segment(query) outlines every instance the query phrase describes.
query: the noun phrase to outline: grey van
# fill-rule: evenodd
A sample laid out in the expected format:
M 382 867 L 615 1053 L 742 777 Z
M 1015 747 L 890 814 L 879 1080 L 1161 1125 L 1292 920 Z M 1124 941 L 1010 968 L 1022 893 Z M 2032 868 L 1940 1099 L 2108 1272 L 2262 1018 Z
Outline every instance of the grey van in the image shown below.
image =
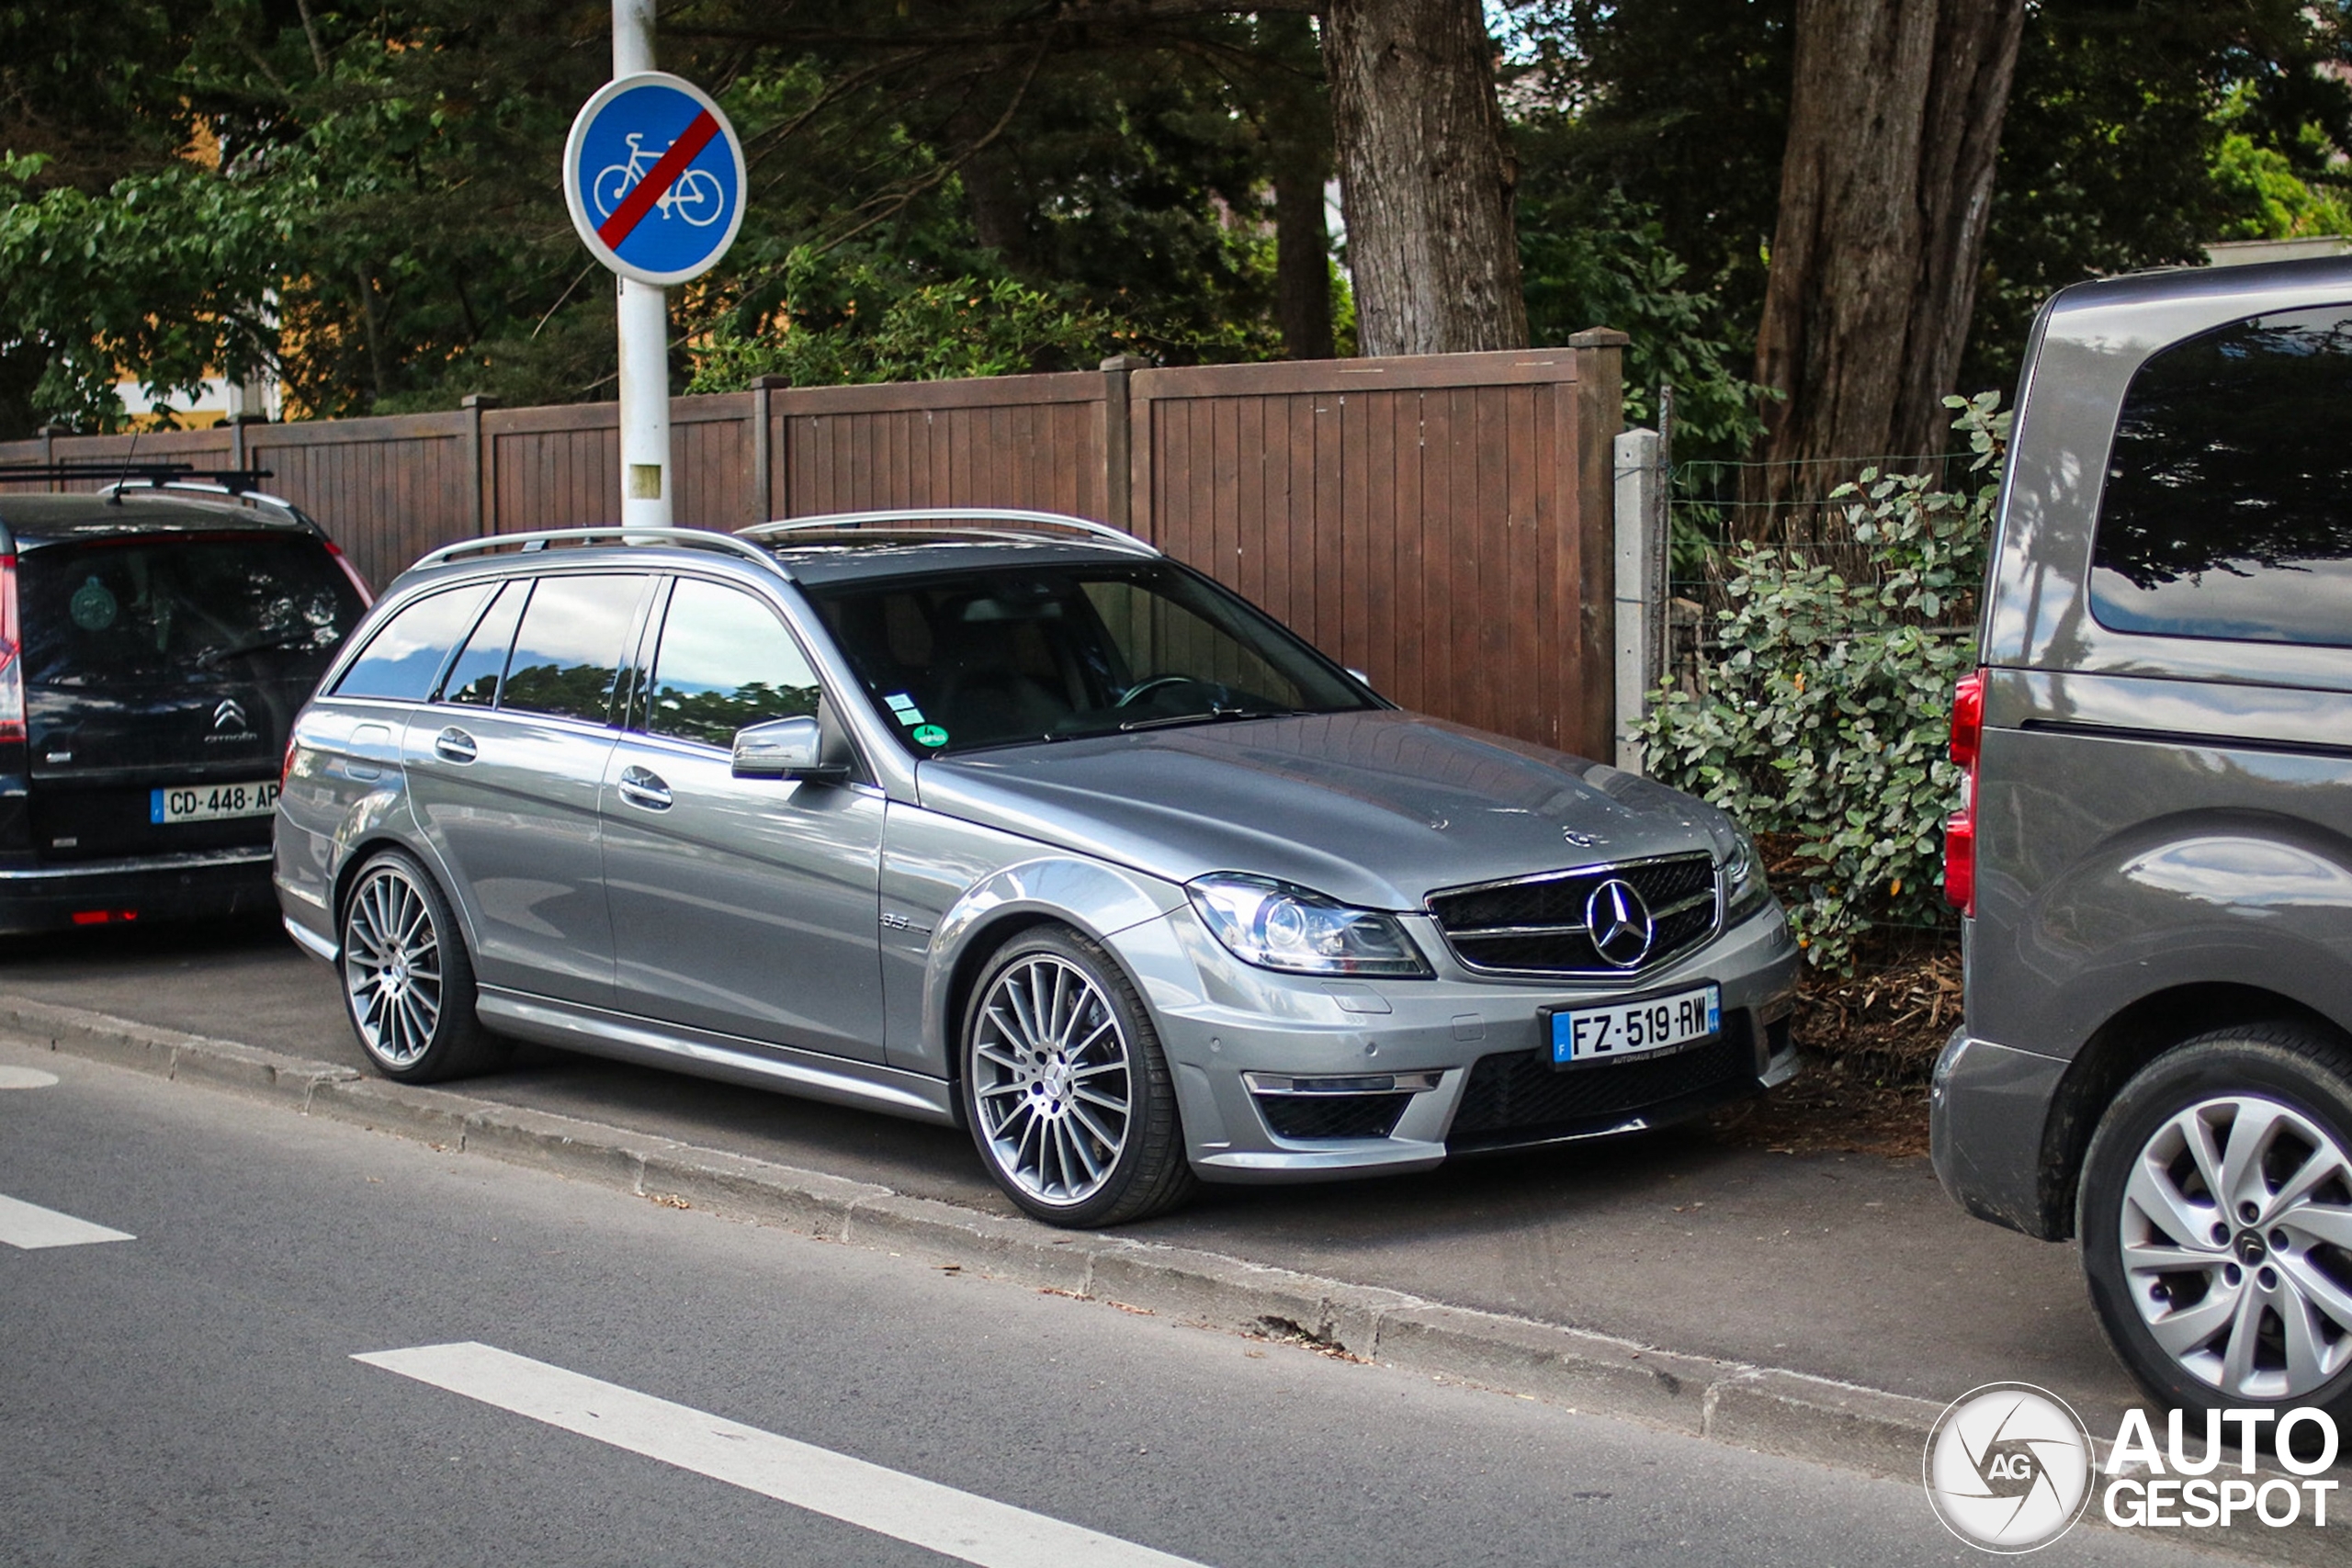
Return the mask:
M 1933 1160 L 1945 1187 L 1973 1213 L 2042 1238 L 2078 1236 L 2091 1299 L 2123 1361 L 2153 1395 L 2173 1407 L 2352 1408 L 2352 262 L 2334 261 L 2132 276 L 2064 290 L 2041 312 L 2030 346 L 1982 613 L 1982 671 L 1962 686 L 1952 754 L 1970 771 L 1970 800 L 1948 834 L 1947 891 L 1965 914 L 1965 1021 L 1939 1060 L 1933 1089 Z
M 1787 1022 L 1796 952 L 1746 835 L 1701 802 L 1615 769 L 1400 711 L 1263 614 L 1125 533 L 1050 513 L 971 513 L 821 518 L 749 531 L 587 531 L 472 541 L 435 552 L 390 588 L 299 719 L 277 819 L 276 880 L 288 931 L 339 971 L 354 1029 L 377 1068 L 411 1081 L 483 1068 L 515 1036 L 968 1128 L 988 1169 L 1017 1204 L 1057 1224 L 1104 1224 L 1170 1205 L 1198 1179 L 1256 1183 L 1429 1168 L 1455 1155 L 1639 1131 L 1761 1090 L 1794 1070 Z

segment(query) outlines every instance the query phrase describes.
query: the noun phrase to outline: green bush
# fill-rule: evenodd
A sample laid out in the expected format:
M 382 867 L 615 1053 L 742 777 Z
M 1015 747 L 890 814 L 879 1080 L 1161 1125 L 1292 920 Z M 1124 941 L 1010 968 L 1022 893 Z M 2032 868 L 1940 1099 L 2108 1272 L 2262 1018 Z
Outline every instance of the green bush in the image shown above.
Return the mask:
M 1952 687 L 1975 663 L 1974 615 L 2009 422 L 1992 392 L 1972 400 L 1948 399 L 1974 455 L 1970 472 L 1984 479 L 1975 491 L 1938 491 L 1928 476 L 1887 475 L 1869 467 L 1831 495 L 1845 536 L 1867 550 L 1871 581 L 1849 581 L 1804 547 L 1744 547 L 1724 564 L 1732 607 L 1720 613 L 1721 656 L 1707 671 L 1703 694 L 1663 688 L 1641 728 L 1653 777 L 1699 795 L 1790 852 L 1798 874 L 1777 887 L 1814 964 L 1850 968 L 1855 939 L 1875 924 L 1933 925 L 1950 919 L 1940 896 L 1941 823 L 1959 804 L 1961 775 L 1946 758 Z

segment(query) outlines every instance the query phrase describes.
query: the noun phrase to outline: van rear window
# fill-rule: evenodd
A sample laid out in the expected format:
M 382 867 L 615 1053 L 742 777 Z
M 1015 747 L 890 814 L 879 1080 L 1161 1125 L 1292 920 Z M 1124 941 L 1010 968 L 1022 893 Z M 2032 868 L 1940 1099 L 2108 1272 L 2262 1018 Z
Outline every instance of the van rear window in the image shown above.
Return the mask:
M 305 536 L 266 535 L 134 537 L 28 549 L 18 560 L 18 587 L 26 679 L 36 686 L 90 687 L 122 682 L 202 682 L 222 679 L 315 681 L 364 609 L 356 592 L 320 543 Z
M 2089 594 L 2095 619 L 2114 630 L 2160 635 L 2352 647 L 2352 303 L 2250 318 L 2188 338 L 2152 355 L 2132 378 L 2120 412 L 2100 504 Z

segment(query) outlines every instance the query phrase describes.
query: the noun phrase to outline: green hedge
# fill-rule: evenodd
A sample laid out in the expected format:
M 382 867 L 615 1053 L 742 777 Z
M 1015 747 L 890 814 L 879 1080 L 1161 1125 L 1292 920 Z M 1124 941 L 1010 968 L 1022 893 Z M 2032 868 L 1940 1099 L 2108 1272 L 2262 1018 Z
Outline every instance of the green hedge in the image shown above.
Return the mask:
M 1979 489 L 1939 491 L 1928 476 L 1888 475 L 1870 467 L 1832 493 L 1838 526 L 1869 551 L 1874 580 L 1850 582 L 1802 546 L 1741 547 L 1723 564 L 1731 607 L 1719 612 L 1721 650 L 1699 694 L 1662 686 L 1641 728 L 1651 774 L 1728 810 L 1754 833 L 1792 847 L 1797 874 L 1776 879 L 1798 937 L 1815 964 L 1850 969 L 1856 939 L 1877 925 L 1949 925 L 1939 886 L 1942 821 L 1958 806 L 1962 778 L 1946 756 L 1953 683 L 1975 665 L 1974 618 L 2009 422 L 1995 393 L 1947 400 L 1972 450 Z

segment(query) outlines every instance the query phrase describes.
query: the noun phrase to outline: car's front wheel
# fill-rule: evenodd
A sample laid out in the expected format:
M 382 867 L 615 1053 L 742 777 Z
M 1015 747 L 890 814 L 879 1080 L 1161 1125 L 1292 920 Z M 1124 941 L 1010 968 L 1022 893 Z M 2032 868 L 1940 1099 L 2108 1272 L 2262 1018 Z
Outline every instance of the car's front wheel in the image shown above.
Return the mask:
M 388 850 L 365 863 L 346 895 L 342 919 L 339 965 L 348 1016 L 371 1065 L 396 1081 L 424 1083 L 486 1070 L 503 1055 L 503 1043 L 481 1025 L 475 1010 L 475 985 L 469 959 L 453 912 L 430 874 L 409 855 Z
M 1066 927 L 1037 927 L 1012 939 L 994 956 L 975 987 L 961 1032 L 963 1104 L 978 1147 L 991 1175 L 1016 1204 L 1034 1216 L 1062 1227 L 1098 1226 L 1138 1219 L 1179 1203 L 1193 1187 L 1166 1060 L 1140 998 L 1120 967 L 1095 943 Z
M 2352 1416 L 2352 1055 L 2335 1040 L 2290 1024 L 2238 1027 L 2200 1037 L 2160 1056 L 2130 1081 L 2102 1118 L 2086 1154 L 2076 1219 L 2093 1303 L 2130 1370 L 2161 1403 L 2192 1409 L 2321 1407 L 2342 1423 Z

